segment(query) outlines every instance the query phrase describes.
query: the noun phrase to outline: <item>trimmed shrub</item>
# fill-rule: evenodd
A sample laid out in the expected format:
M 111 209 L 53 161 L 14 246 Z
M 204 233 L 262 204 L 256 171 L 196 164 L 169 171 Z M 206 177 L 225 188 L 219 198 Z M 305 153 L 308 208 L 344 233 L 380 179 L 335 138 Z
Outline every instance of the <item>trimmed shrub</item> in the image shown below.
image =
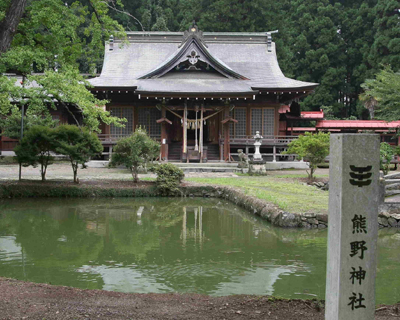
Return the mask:
M 156 182 L 156 187 L 159 193 L 163 196 L 176 195 L 179 191 L 179 186 L 184 177 L 184 173 L 181 169 L 174 165 L 170 163 L 165 163 L 151 168 L 152 172 L 156 173 L 157 177 Z
M 381 142 L 380 147 L 380 169 L 383 171 L 384 175 L 387 175 L 390 169 L 390 163 L 395 153 L 392 147 L 392 146 L 385 142 Z
M 131 136 L 119 140 L 113 151 L 112 157 L 109 165 L 112 167 L 119 165 L 125 165 L 130 171 L 135 183 L 139 182 L 138 175 L 140 166 L 145 166 L 148 162 L 153 160 L 159 155 L 160 147 L 159 143 L 148 136 L 145 130 L 139 127 L 135 131 Z

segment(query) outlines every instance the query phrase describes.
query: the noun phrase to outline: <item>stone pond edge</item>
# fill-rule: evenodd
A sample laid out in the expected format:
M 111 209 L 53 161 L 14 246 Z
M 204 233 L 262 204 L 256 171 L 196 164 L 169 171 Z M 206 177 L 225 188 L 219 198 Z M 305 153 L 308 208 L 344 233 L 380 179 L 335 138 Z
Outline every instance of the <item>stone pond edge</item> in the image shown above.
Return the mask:
M 202 185 L 191 185 L 181 186 L 179 196 L 190 197 L 209 197 L 225 199 L 252 213 L 268 221 L 275 226 L 287 228 L 327 229 L 328 221 L 328 214 L 307 212 L 305 213 L 291 213 L 283 210 L 274 204 L 252 196 L 247 195 L 242 191 L 236 188 L 224 186 Z M 0 199 L 15 198 L 61 197 L 89 198 L 98 197 L 153 197 L 160 196 L 154 186 L 149 186 L 142 188 L 122 187 L 124 188 L 110 188 L 82 185 L 52 185 L 9 183 L 4 183 L 0 185 Z M 378 222 L 380 228 L 389 227 L 400 227 L 400 223 L 399 204 L 382 204 L 379 209 Z

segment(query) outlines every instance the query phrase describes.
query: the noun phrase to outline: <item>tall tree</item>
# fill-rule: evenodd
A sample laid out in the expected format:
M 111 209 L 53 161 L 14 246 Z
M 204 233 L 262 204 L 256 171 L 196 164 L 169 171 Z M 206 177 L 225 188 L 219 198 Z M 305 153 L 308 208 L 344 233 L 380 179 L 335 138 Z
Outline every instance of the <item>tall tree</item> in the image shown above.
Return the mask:
M 400 119 L 400 73 L 396 73 L 388 67 L 387 67 L 377 74 L 375 79 L 367 79 L 362 86 L 365 91 L 364 93 L 360 95 L 360 99 L 365 103 L 369 103 L 370 100 L 375 101 L 374 106 L 374 111 L 377 119 L 381 119 L 389 121 L 395 121 Z
M 58 0 L 41 0 L 29 2 L 25 9 L 25 13 L 19 24 L 10 48 L 0 56 L 0 72 L 13 71 L 23 75 L 23 84 L 18 83 L 0 74 L 0 115 L 8 116 L 12 109 L 12 103 L 25 104 L 29 106 L 28 112 L 39 116 L 48 115 L 48 107 L 56 108 L 56 103 L 71 111 L 71 107 L 81 111 L 84 119 L 83 123 L 77 120 L 77 124 L 85 124 L 92 130 L 97 130 L 101 119 L 104 123 L 114 123 L 118 125 L 120 121 L 101 108 L 106 102 L 96 99 L 85 87 L 89 85 L 79 74 L 79 67 L 85 71 L 93 72 L 102 59 L 104 41 L 113 33 L 123 38 L 124 34 L 122 27 L 115 21 L 109 17 L 107 3 L 100 0 L 78 1 L 71 3 Z M 5 8 L 5 0 L 0 0 L 0 8 Z M 30 75 L 35 71 L 45 72 L 41 75 Z M 54 99 L 48 99 L 51 93 Z
M 369 62 L 375 69 L 376 72 L 382 64 L 390 65 L 396 71 L 400 69 L 400 6 L 398 0 L 379 0 L 374 9 L 375 19 L 374 26 L 376 30 L 376 34 L 374 36 L 374 42 L 370 51 Z
M 11 42 L 16 31 L 21 18 L 24 12 L 25 8 L 27 4 L 27 0 L 9 0 L 7 1 L 1 1 L 0 4 L 0 55 L 8 50 L 11 44 Z

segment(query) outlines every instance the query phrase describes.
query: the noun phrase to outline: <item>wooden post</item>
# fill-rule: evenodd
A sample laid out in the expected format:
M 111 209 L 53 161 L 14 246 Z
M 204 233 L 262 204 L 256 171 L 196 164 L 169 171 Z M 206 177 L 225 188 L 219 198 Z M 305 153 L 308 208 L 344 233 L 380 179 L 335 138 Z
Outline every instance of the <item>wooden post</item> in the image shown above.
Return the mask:
M 161 125 L 161 160 L 165 159 L 168 160 L 167 139 L 167 134 L 166 125 L 167 125 L 165 121 L 163 121 Z M 162 106 L 161 109 L 161 118 L 164 119 L 166 118 L 166 111 L 165 107 Z
M 273 162 L 276 162 L 276 147 L 274 144 L 273 149 Z
M 204 162 L 203 161 L 203 120 L 204 122 L 203 117 L 204 107 L 205 106 L 201 105 L 201 117 L 200 134 L 200 163 Z
M 187 154 L 187 104 L 185 103 L 184 109 L 183 122 L 183 154 L 186 154 L 187 163 L 188 161 L 189 163 L 189 158 Z
M 224 159 L 225 161 L 229 161 L 230 145 L 229 141 L 230 135 L 230 130 L 229 121 L 224 124 Z M 230 106 L 228 104 L 226 107 L 225 105 L 224 115 L 224 119 L 230 118 L 229 117 L 229 110 Z

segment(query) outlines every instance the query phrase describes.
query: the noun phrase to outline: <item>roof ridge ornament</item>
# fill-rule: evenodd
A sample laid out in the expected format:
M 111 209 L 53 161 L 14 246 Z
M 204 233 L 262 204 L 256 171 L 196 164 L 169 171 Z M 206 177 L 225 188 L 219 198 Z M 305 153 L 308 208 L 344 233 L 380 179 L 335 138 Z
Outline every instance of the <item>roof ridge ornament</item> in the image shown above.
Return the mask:
M 192 39 L 196 39 L 200 42 L 207 48 L 209 48 L 208 47 L 204 41 L 204 37 L 203 32 L 202 30 L 201 32 L 196 24 L 195 20 L 193 20 L 192 25 L 189 29 L 184 32 L 183 39 L 181 43 L 178 47 L 179 48 L 183 46 L 188 40 Z
M 267 38 L 267 46 L 268 52 L 271 52 L 272 50 L 272 34 L 274 33 L 278 33 L 279 30 L 276 30 L 272 31 L 266 32 Z

